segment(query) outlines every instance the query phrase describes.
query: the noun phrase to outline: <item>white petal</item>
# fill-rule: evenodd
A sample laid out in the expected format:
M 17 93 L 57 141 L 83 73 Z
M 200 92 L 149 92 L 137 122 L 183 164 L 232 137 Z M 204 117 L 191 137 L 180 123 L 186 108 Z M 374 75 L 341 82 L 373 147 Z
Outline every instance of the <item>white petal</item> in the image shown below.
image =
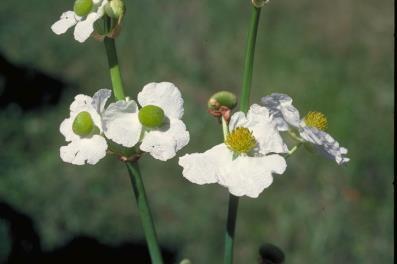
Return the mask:
M 70 28 L 74 26 L 80 19 L 73 11 L 66 11 L 68 12 L 64 12 L 61 16 L 60 19 L 51 26 L 51 30 L 56 34 L 59 35 L 64 33 Z
M 185 178 L 194 183 L 202 185 L 203 184 L 216 183 L 218 180 L 218 170 L 222 165 L 226 166 L 231 163 L 232 159 L 232 152 L 227 148 L 225 144 L 219 144 L 210 149 L 203 153 L 199 153 L 187 154 L 179 158 L 178 164 L 184 168 L 182 173 Z
M 102 113 L 105 107 L 105 105 L 107 101 L 110 97 L 112 93 L 111 90 L 107 89 L 100 89 L 94 94 L 92 100 L 92 104 L 95 109 L 98 113 Z
M 170 119 L 169 123 L 158 129 L 151 130 L 146 133 L 140 146 L 140 150 L 150 153 L 152 157 L 160 160 L 165 161 L 174 157 L 179 150 L 188 144 L 190 137 L 185 125 L 181 120 L 177 119 Z
M 276 123 L 278 130 L 283 131 L 288 131 L 288 125 L 291 125 L 295 127 L 299 127 L 300 119 L 299 112 L 292 104 L 292 98 L 285 94 L 274 93 L 269 96 L 266 96 L 261 99 L 262 104 L 269 109 L 270 113 L 274 119 L 274 123 Z
M 113 141 L 126 147 L 132 147 L 139 141 L 141 133 L 142 127 L 139 121 L 138 116 L 138 110 L 136 102 L 132 100 L 127 102 L 122 100 L 115 103 L 110 104 L 103 114 L 102 117 L 103 124 L 105 136 Z
M 275 124 L 273 123 L 268 111 L 266 107 L 262 107 L 254 103 L 250 108 L 247 114 L 246 118 L 243 112 L 236 112 L 231 118 L 229 125 L 229 130 L 231 131 L 237 127 L 245 127 L 252 131 L 255 138 L 258 144 L 257 148 L 254 150 L 264 155 L 270 153 L 283 153 L 288 152 L 288 148 L 284 143 L 276 128 Z
M 90 36 L 94 30 L 94 23 L 104 15 L 99 15 L 98 13 L 92 12 L 86 17 L 86 19 L 85 20 L 78 22 L 76 26 L 75 27 L 74 34 L 74 38 L 81 43 L 86 41 Z
M 73 132 L 72 127 L 72 126 L 74 119 L 70 118 L 67 118 L 61 123 L 60 127 L 60 131 L 64 136 L 66 141 L 71 141 L 79 139 L 80 137 Z
M 144 86 L 142 90 L 138 95 L 138 101 L 141 106 L 150 105 L 155 105 L 161 107 L 165 113 L 169 118 L 175 118 L 180 119 L 183 115 L 183 100 L 180 92 L 178 88 L 174 84 L 167 82 L 163 82 L 159 83 L 150 83 Z
M 349 161 L 350 159 L 344 156 L 348 152 L 346 148 L 340 146 L 338 142 L 332 137 L 327 133 L 314 127 L 304 126 L 300 128 L 300 134 L 303 139 L 315 145 L 320 152 L 330 159 L 333 159 L 340 165 Z
M 70 110 L 72 113 L 75 112 L 80 112 L 81 110 L 82 109 L 88 107 L 92 107 L 92 98 L 89 96 L 81 94 L 75 96 L 74 100 L 70 106 Z
M 247 196 L 252 198 L 256 198 L 266 188 L 270 186 L 273 181 L 272 173 L 282 174 L 286 168 L 286 163 L 284 158 L 278 155 L 270 155 L 268 156 L 258 157 L 238 156 L 233 162 L 227 166 L 222 166 L 222 167 L 219 173 L 219 183 L 228 188 L 230 193 L 236 196 Z
M 77 165 L 83 165 L 86 163 L 91 164 L 95 164 L 106 155 L 107 145 L 106 141 L 103 137 L 98 135 L 94 135 L 93 137 L 89 138 L 82 138 L 71 142 L 69 145 L 60 147 L 60 155 L 63 161 Z

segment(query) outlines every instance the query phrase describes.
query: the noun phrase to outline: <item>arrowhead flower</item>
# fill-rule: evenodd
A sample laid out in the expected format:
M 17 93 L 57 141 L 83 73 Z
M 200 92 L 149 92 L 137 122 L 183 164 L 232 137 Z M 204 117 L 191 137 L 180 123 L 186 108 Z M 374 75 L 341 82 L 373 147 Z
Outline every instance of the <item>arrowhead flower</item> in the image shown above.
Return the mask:
M 266 96 L 261 99 L 262 104 L 270 110 L 270 112 L 274 117 L 274 121 L 279 131 L 297 131 L 299 135 L 297 138 L 300 142 L 313 144 L 317 149 L 327 157 L 336 161 L 339 165 L 348 162 L 350 159 L 344 156 L 348 152 L 346 148 L 340 146 L 338 142 L 327 133 L 323 131 L 327 128 L 327 119 L 321 112 L 310 112 L 301 120 L 299 112 L 292 104 L 292 98 L 285 94 L 274 93 L 269 96 Z
M 179 165 L 183 167 L 183 176 L 193 183 L 200 184 L 218 183 L 228 188 L 230 193 L 236 196 L 245 196 L 256 198 L 266 188 L 270 186 L 273 180 L 272 173 L 282 174 L 286 168 L 286 163 L 284 158 L 276 153 L 286 153 L 288 150 L 277 130 L 267 109 L 258 105 L 253 104 L 250 108 L 247 115 L 242 112 L 237 112 L 232 115 L 228 127 L 229 133 L 225 138 L 225 142 L 215 146 L 203 153 L 199 153 L 187 154 L 179 158 Z
M 62 14 L 59 20 L 52 25 L 51 28 L 54 33 L 58 35 L 63 34 L 71 27 L 75 26 L 74 33 L 74 38 L 81 43 L 86 41 L 94 31 L 94 23 L 105 15 L 105 8 L 109 1 L 107 0 L 76 0 L 74 7 L 74 11 L 67 11 Z
M 146 85 L 138 95 L 138 101 L 141 107 L 140 109 L 135 101 L 131 100 L 127 101 L 122 100 L 109 105 L 103 115 L 104 129 L 105 136 L 116 143 L 126 147 L 132 147 L 141 141 L 140 148 L 142 151 L 147 152 L 153 157 L 160 160 L 165 161 L 175 156 L 177 151 L 184 147 L 189 141 L 190 137 L 185 125 L 181 119 L 184 111 L 183 106 L 183 100 L 180 91 L 174 84 L 167 82 L 151 83 Z
M 101 118 L 106 102 L 111 95 L 111 91 L 106 89 L 101 89 L 91 97 L 80 94 L 76 96 L 74 101 L 70 107 L 70 117 L 63 121 L 60 126 L 60 132 L 64 135 L 65 139 L 69 144 L 60 148 L 60 156 L 63 161 L 77 165 L 91 164 L 95 164 L 106 155 L 107 145 L 106 139 L 101 135 L 103 131 L 102 127 L 103 127 Z

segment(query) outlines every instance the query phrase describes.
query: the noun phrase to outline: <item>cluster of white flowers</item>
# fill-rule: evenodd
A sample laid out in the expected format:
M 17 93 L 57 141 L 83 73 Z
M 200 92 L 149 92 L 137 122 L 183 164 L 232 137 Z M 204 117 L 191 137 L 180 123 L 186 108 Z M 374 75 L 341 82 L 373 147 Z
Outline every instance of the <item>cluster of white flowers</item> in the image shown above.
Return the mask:
M 174 84 L 167 82 L 160 83 L 148 83 L 137 96 L 141 109 L 134 100 L 121 100 L 111 104 L 105 109 L 106 102 L 111 95 L 111 90 L 102 89 L 95 93 L 92 98 L 85 95 L 77 95 L 70 107 L 70 117 L 64 120 L 59 128 L 69 145 L 60 147 L 60 155 L 63 161 L 77 165 L 90 164 L 95 164 L 106 155 L 109 140 L 128 148 L 132 148 L 140 142 L 140 150 L 148 153 L 155 158 L 164 161 L 170 159 L 189 142 L 189 134 L 184 123 L 181 119 L 183 115 L 183 101 L 180 91 Z M 152 121 L 158 117 L 158 113 L 162 114 L 160 119 Z M 149 114 L 144 116 L 145 112 Z

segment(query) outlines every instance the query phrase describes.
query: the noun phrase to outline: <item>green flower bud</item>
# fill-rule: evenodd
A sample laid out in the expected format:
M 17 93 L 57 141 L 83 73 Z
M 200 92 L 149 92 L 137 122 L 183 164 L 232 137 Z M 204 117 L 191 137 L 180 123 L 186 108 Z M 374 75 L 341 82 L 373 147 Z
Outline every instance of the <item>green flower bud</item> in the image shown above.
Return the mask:
M 93 1 L 91 0 L 76 0 L 74 4 L 74 12 L 79 16 L 85 16 L 89 14 L 92 9 L 93 5 Z
M 221 91 L 216 93 L 211 96 L 208 102 L 208 108 L 211 110 L 217 110 L 222 106 L 226 107 L 231 110 L 237 106 L 237 97 L 233 93 L 226 91 Z
M 141 123 L 141 124 L 147 127 L 152 128 L 160 127 L 163 124 L 164 120 L 164 112 L 160 107 L 153 105 L 147 105 L 143 107 L 139 110 L 138 118 Z
M 125 12 L 125 6 L 123 1 L 121 0 L 111 0 L 110 2 L 106 4 L 105 9 L 106 14 L 110 17 L 113 18 L 117 19 L 122 18 Z
M 90 134 L 94 131 L 95 127 L 95 126 L 90 114 L 88 112 L 84 111 L 78 114 L 73 122 L 72 127 L 73 132 L 78 135 L 81 136 L 86 136 Z

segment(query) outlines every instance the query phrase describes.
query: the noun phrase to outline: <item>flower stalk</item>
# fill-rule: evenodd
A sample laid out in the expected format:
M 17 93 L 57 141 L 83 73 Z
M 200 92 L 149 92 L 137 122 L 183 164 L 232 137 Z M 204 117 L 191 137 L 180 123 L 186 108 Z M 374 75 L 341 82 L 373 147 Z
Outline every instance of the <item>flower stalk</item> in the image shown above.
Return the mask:
M 134 162 L 127 161 L 126 164 L 134 194 L 136 199 L 137 205 L 149 250 L 150 257 L 153 264 L 163 264 L 160 248 L 158 242 L 153 220 L 145 191 L 138 163 L 138 161 L 132 161 Z M 116 100 L 123 100 L 125 97 L 122 80 L 114 39 L 112 38 L 105 37 L 104 41 L 108 60 L 113 90 Z
M 151 260 L 153 264 L 162 264 L 163 262 L 160 249 L 157 241 L 157 237 L 152 217 L 144 187 L 139 166 L 137 162 L 126 162 L 126 164 L 129 174 L 132 186 L 136 200 L 144 231 L 149 250 Z
M 121 73 L 119 65 L 118 60 L 115 44 L 115 40 L 112 38 L 105 37 L 104 40 L 105 47 L 108 60 L 109 67 L 111 79 L 114 95 L 117 101 L 118 100 L 123 100 L 125 97 L 122 80 Z
M 252 12 L 245 54 L 244 68 L 243 75 L 243 81 L 240 104 L 240 110 L 245 113 L 249 110 L 249 103 L 251 88 L 253 69 L 254 57 L 257 34 L 261 8 L 256 7 L 252 5 Z M 231 194 L 229 195 L 228 212 L 227 221 L 226 225 L 224 263 L 229 264 L 233 263 L 233 255 L 234 239 L 238 208 L 239 198 Z

